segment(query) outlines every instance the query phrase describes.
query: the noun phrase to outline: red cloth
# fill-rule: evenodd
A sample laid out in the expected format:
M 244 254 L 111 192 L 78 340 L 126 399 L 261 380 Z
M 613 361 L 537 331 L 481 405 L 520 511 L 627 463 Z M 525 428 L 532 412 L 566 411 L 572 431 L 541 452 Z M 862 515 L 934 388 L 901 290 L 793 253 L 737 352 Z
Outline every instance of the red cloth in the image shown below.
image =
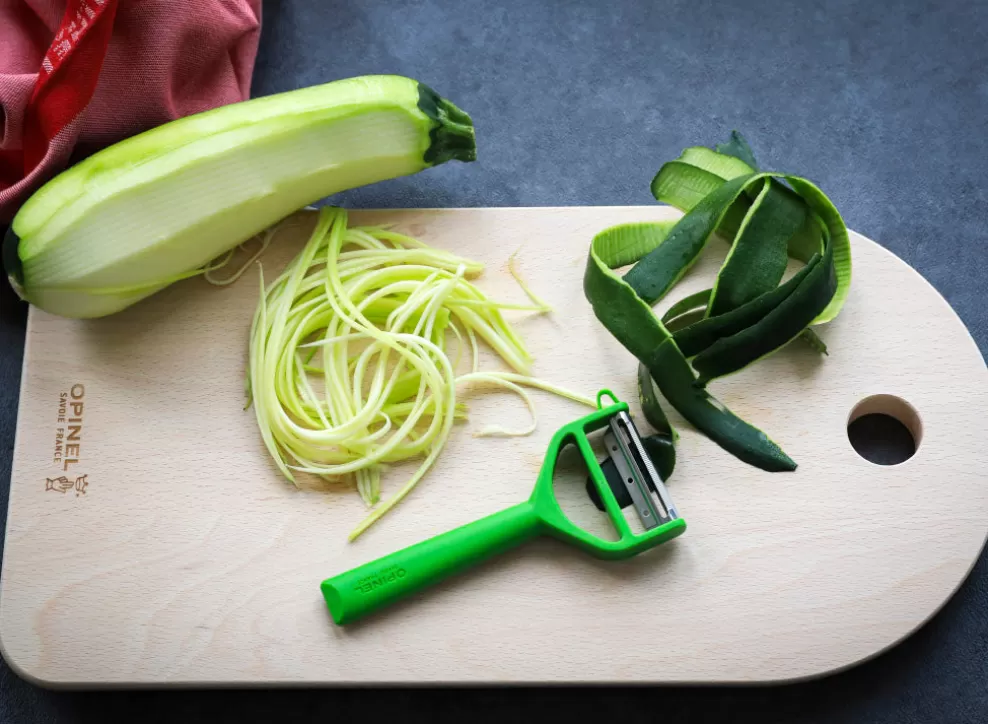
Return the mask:
M 248 98 L 261 25 L 261 0 L 28 0 L 0 0 L 0 222 L 9 221 L 27 196 L 75 159 L 136 133 L 186 115 Z

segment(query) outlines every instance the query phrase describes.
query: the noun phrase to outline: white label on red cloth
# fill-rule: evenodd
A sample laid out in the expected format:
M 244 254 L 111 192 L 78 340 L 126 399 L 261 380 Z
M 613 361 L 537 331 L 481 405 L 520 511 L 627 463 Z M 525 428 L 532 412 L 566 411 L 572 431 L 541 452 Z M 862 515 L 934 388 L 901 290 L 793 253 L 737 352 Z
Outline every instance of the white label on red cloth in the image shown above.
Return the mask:
M 61 60 L 67 56 L 76 45 L 94 20 L 108 7 L 106 0 L 69 0 L 61 25 L 53 40 L 51 45 L 42 62 L 42 72 L 50 76 L 59 65 Z

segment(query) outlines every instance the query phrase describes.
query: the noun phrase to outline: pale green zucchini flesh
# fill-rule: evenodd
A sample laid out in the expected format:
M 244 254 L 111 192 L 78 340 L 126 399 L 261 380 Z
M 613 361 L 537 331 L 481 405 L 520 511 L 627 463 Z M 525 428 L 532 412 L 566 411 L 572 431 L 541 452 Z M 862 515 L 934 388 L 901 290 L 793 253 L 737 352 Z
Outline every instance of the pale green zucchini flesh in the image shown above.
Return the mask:
M 50 312 L 68 317 L 97 317 L 118 311 L 186 276 L 300 208 L 341 191 L 395 177 L 409 175 L 449 160 L 475 160 L 474 131 L 468 115 L 417 81 L 399 76 L 364 76 L 237 103 L 174 121 L 109 147 L 60 174 L 36 192 L 19 211 L 4 242 L 4 261 L 16 291 L 31 303 Z

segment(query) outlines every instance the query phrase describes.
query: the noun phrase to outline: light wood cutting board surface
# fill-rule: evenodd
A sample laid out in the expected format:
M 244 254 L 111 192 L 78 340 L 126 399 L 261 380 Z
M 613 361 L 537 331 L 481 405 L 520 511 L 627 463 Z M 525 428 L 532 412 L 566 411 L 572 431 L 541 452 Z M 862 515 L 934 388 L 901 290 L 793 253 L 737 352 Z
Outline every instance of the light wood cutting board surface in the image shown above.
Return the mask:
M 294 487 L 279 476 L 260 441 L 252 412 L 243 410 L 247 333 L 258 295 L 256 270 L 222 290 L 197 279 L 179 283 L 119 314 L 95 321 L 69 321 L 32 309 L 29 320 L 0 595 L 0 641 L 6 661 L 23 676 L 49 685 L 298 684 L 393 682 L 752 682 L 812 677 L 854 664 L 896 643 L 926 621 L 955 591 L 980 553 L 988 528 L 988 450 L 983 435 L 988 386 L 985 364 L 972 338 L 942 298 L 913 270 L 876 244 L 853 233 L 854 279 L 843 315 L 818 331 L 831 350 L 825 359 L 798 343 L 710 388 L 738 415 L 767 431 L 799 464 L 797 472 L 770 474 L 742 464 L 671 414 L 682 435 L 670 491 L 689 526 L 683 537 L 627 562 L 600 562 L 554 541 L 538 541 L 347 628 L 334 627 L 318 588 L 324 578 L 527 498 L 554 429 L 587 411 L 573 403 L 536 392 L 540 423 L 531 437 L 477 440 L 470 432 L 492 422 L 523 424 L 527 414 L 517 399 L 503 393 L 464 391 L 472 420 L 458 427 L 436 467 L 405 502 L 352 545 L 345 538 L 366 512 L 355 492 Z M 384 223 L 488 264 L 478 283 L 497 298 L 524 301 L 505 264 L 516 249 L 521 273 L 558 311 L 550 316 L 512 315 L 536 357 L 535 375 L 589 394 L 606 385 L 634 404 L 635 361 L 596 321 L 581 291 L 585 255 L 592 235 L 613 223 L 676 217 L 671 208 L 631 207 L 360 211 L 350 214 L 354 223 Z M 903 464 L 883 468 L 857 456 L 845 430 L 854 406 L 875 394 L 907 401 L 917 413 L 918 452 Z M 262 261 L 269 280 L 302 247 L 314 217 L 302 211 L 285 225 Z M 669 301 L 708 286 L 726 248 L 715 241 Z M 601 519 L 572 479 L 556 491 L 574 520 L 593 528 Z M 56 440 L 74 401 L 83 403 L 78 449 Z M 385 496 L 404 479 L 398 470 L 384 479 Z M 897 411 L 888 397 L 866 409 Z

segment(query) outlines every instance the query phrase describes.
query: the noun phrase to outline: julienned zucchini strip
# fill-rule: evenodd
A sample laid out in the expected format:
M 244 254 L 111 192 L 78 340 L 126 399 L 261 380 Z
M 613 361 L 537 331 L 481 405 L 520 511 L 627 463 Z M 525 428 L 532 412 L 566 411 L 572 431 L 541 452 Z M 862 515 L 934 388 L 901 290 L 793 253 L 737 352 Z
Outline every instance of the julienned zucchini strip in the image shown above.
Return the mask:
M 849 238 L 842 218 L 828 198 L 808 180 L 785 174 L 755 171 L 753 154 L 739 134 L 715 151 L 700 147 L 686 149 L 679 159 L 664 166 L 651 186 L 658 199 L 682 207 L 687 213 L 677 222 L 627 224 L 603 230 L 592 242 L 584 280 L 585 293 L 598 318 L 640 362 L 638 384 L 644 415 L 660 434 L 671 439 L 673 434 L 648 377 L 680 414 L 717 444 L 746 462 L 768 471 L 791 470 L 797 466 L 766 434 L 735 416 L 704 389 L 708 381 L 737 371 L 779 349 L 808 330 L 809 326 L 834 319 L 845 301 L 851 278 Z M 713 287 L 675 303 L 660 321 L 649 306 L 663 298 L 690 268 L 715 232 L 731 242 L 731 248 Z M 781 284 L 789 254 L 808 263 L 795 276 Z M 822 352 L 826 349 L 814 334 L 809 341 Z M 613 270 L 634 263 L 622 278 Z
M 355 538 L 412 492 L 438 459 L 456 421 L 466 419 L 465 388 L 496 387 L 519 395 L 532 416 L 530 427 L 519 429 L 487 426 L 474 433 L 476 437 L 529 435 L 536 427 L 535 403 L 525 388 L 536 388 L 595 408 L 594 400 L 529 375 L 532 359 L 520 335 L 501 312 L 506 309 L 543 313 L 550 309 L 520 283 L 532 304 L 503 303 L 490 298 L 470 280 L 484 270 L 480 263 L 431 247 L 412 237 L 377 227 L 350 227 L 346 210 L 323 206 L 309 241 L 276 280 L 265 286 L 261 272 L 259 299 L 251 327 L 248 360 L 248 392 L 263 442 L 283 475 L 294 483 L 296 472 L 354 485 L 368 506 L 376 506 L 349 536 Z M 381 476 L 389 465 L 418 459 L 418 469 L 389 498 L 381 500 Z M 670 471 L 675 459 L 670 441 L 652 443 L 659 469 Z M 481 368 L 479 358 L 481 342 L 512 371 Z M 456 338 L 456 356 L 447 351 L 447 331 Z M 468 369 L 457 369 L 461 357 L 472 362 Z

